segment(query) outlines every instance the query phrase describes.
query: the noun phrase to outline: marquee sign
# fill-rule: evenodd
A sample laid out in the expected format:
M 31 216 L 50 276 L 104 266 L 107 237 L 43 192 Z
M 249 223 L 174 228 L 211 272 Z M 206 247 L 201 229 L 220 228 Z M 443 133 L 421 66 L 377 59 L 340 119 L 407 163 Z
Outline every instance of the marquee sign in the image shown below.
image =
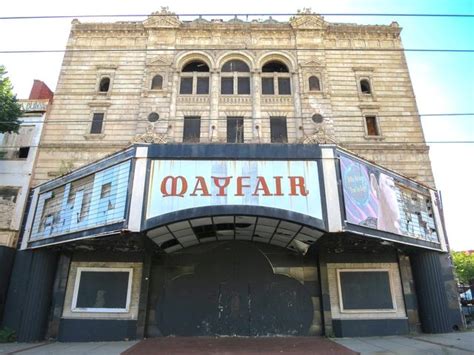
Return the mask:
M 197 207 L 227 205 L 245 205 L 271 207 L 298 212 L 315 218 L 322 219 L 322 210 L 318 167 L 316 161 L 240 161 L 204 160 L 153 160 L 151 166 L 151 175 L 149 183 L 149 192 L 146 215 L 147 219 L 171 212 Z
M 36 240 L 43 239 L 112 224 L 124 220 L 130 169 L 130 160 L 70 182 L 51 190 L 40 193 L 38 199 L 38 203 L 34 217 L 30 240 Z

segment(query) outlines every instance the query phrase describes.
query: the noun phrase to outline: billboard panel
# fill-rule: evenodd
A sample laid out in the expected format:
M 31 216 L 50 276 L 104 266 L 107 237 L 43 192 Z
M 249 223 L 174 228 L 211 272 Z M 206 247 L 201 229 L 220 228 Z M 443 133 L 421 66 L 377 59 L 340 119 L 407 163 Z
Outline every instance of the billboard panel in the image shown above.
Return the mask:
M 346 218 L 346 222 L 374 229 L 423 240 L 430 242 L 439 242 L 438 234 L 435 222 L 433 209 L 437 207 L 431 202 L 430 190 L 420 185 L 418 186 L 414 183 L 390 173 L 382 169 L 346 155 L 339 154 Z

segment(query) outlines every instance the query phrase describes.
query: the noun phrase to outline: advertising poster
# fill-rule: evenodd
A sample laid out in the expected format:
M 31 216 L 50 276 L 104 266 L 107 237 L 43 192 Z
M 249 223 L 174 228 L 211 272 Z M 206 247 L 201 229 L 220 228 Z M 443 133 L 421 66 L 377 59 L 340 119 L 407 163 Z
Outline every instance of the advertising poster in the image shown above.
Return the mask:
M 429 195 L 421 191 L 416 191 L 412 188 L 404 185 L 402 179 L 397 179 L 376 167 L 348 157 L 340 154 L 340 161 L 346 218 L 346 222 L 383 231 L 433 242 L 439 242 L 433 215 L 433 207 Z

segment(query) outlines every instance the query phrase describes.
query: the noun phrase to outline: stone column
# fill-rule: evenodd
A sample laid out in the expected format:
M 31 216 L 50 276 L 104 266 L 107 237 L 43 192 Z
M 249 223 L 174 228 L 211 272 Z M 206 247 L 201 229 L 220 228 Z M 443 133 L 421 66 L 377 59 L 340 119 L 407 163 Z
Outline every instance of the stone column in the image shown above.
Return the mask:
M 302 109 L 301 104 L 301 95 L 299 81 L 299 76 L 298 72 L 292 72 L 292 88 L 293 96 L 294 112 L 293 125 L 295 130 L 295 134 L 296 142 L 288 142 L 291 143 L 296 143 L 303 135 L 303 131 L 299 128 L 303 126 Z
M 219 85 L 220 71 L 217 69 L 213 69 L 210 74 L 210 105 L 209 124 L 208 128 L 209 132 L 209 142 L 217 142 L 218 137 L 219 107 L 219 96 L 220 98 Z
M 173 72 L 173 76 L 171 84 L 171 96 L 170 100 L 169 117 L 166 123 L 167 127 L 166 128 L 168 139 L 171 142 L 175 142 L 176 140 L 175 134 L 177 133 L 175 128 L 177 122 L 176 118 L 177 106 L 177 98 L 179 90 L 179 82 L 180 72 L 178 71 Z
M 261 133 L 262 135 L 261 118 L 261 70 L 253 70 L 252 73 L 252 82 L 253 80 L 252 92 L 252 142 L 257 143 L 262 143 L 262 138 Z

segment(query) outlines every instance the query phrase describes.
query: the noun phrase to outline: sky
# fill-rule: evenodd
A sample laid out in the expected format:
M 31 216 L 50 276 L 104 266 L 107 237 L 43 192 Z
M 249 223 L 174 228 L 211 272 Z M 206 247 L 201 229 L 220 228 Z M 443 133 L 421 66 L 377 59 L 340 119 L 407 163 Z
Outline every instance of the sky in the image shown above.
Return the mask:
M 299 9 L 310 8 L 317 13 L 381 13 L 400 14 L 404 13 L 431 14 L 474 14 L 474 0 L 324 0 L 298 0 L 279 2 L 272 0 L 238 0 L 238 7 L 229 2 L 176 0 L 167 3 L 147 0 L 83 0 L 75 2 L 55 0 L 15 0 L 3 5 L 0 17 L 51 15 L 148 14 L 160 10 L 160 6 L 169 6 L 170 10 L 178 14 L 294 13 Z M 474 113 L 474 53 L 407 52 L 406 57 L 417 101 L 419 112 L 423 114 Z M 437 188 L 441 191 L 449 241 L 453 250 L 474 250 L 474 230 L 470 223 L 474 216 L 474 143 L 429 143 L 431 160 Z M 405 17 L 392 15 L 388 16 L 325 16 L 325 20 L 332 22 L 349 22 L 363 24 L 389 24 L 396 20 L 402 28 L 402 39 L 405 49 L 474 49 L 474 18 L 452 17 Z M 0 20 L 0 51 L 19 50 L 64 49 L 68 38 L 72 18 L 62 19 Z M 27 98 L 34 79 L 42 80 L 54 91 L 60 71 L 63 53 L 33 54 L 0 54 L 0 65 L 5 65 L 18 98 Z M 474 115 L 462 116 L 424 117 L 422 122 L 426 141 L 474 141 Z M 144 20 L 141 18 L 98 19 L 80 19 L 81 22 L 94 22 Z M 287 20 L 287 18 L 273 16 L 278 20 Z

